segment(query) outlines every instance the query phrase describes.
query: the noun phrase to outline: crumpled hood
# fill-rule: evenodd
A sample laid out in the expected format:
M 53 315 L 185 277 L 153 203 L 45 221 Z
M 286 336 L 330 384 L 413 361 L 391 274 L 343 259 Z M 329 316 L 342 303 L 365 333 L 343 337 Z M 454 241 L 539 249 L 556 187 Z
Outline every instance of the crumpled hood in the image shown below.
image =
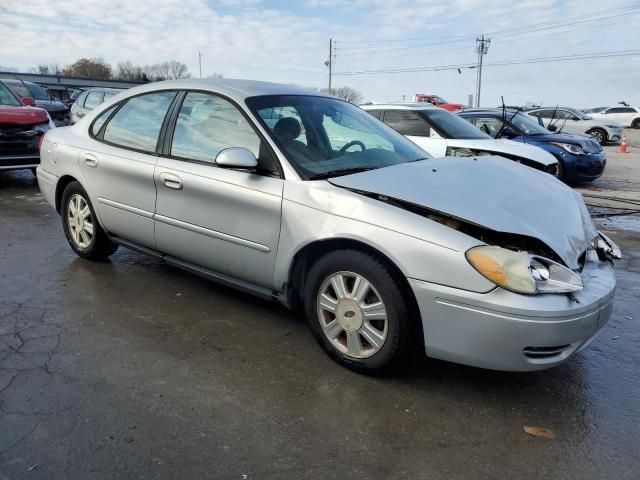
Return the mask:
M 589 246 L 597 233 L 581 196 L 552 176 L 494 156 L 483 156 L 478 158 L 452 157 L 414 162 L 328 179 L 334 185 L 359 191 L 383 195 L 427 208 L 499 232 L 523 235 L 539 239 L 557 254 L 569 268 L 575 269 L 579 267 L 578 259 Z

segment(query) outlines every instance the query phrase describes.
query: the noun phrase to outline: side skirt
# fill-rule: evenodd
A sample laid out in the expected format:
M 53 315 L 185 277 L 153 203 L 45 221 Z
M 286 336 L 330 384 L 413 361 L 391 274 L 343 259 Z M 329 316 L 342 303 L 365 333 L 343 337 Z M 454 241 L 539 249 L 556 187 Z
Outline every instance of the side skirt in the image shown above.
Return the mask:
M 188 262 L 161 252 L 138 244 L 114 235 L 108 235 L 109 239 L 116 244 L 120 245 L 142 254 L 162 260 L 169 265 L 179 268 L 215 282 L 255 296 L 267 300 L 275 300 L 289 308 L 289 306 L 284 294 L 272 290 L 210 269 Z

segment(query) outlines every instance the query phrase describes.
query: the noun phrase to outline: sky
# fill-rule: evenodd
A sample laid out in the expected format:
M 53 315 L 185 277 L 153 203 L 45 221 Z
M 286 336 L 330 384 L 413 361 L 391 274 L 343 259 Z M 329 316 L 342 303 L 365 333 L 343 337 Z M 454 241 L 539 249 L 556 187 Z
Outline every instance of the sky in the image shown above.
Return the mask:
M 203 76 L 220 73 L 229 78 L 247 78 L 319 88 L 328 84 L 329 38 L 335 39 L 333 87 L 348 85 L 362 92 L 366 101 L 378 102 L 410 100 L 415 93 L 436 93 L 451 102 L 466 103 L 469 94 L 475 93 L 477 69 L 458 69 L 350 75 L 344 73 L 452 65 L 471 65 L 476 63 L 475 38 L 483 33 L 492 39 L 483 70 L 481 104 L 496 107 L 503 95 L 506 104 L 534 103 L 581 107 L 614 105 L 621 100 L 640 106 L 640 54 L 565 62 L 491 66 L 496 63 L 571 55 L 634 51 L 640 53 L 640 2 L 624 0 L 465 0 L 294 0 L 0 0 L 0 65 L 26 71 L 40 64 L 67 65 L 82 57 L 100 57 L 112 64 L 127 60 L 140 65 L 174 59 L 186 63 L 194 77 L 199 75 L 198 52 L 202 53 Z M 636 6 L 636 10 L 616 10 Z

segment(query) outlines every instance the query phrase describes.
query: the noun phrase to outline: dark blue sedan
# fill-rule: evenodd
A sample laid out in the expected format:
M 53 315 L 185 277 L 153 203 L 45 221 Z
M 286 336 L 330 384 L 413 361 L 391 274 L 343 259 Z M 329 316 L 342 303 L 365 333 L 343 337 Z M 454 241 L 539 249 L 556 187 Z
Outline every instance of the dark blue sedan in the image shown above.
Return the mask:
M 460 112 L 460 116 L 495 138 L 499 137 L 534 145 L 544 149 L 552 154 L 557 158 L 559 166 L 559 178 L 569 184 L 595 181 L 603 174 L 606 163 L 604 151 L 596 140 L 588 136 L 558 132 L 552 132 L 541 126 L 531 117 L 510 109 L 505 110 L 499 109 L 473 109 Z

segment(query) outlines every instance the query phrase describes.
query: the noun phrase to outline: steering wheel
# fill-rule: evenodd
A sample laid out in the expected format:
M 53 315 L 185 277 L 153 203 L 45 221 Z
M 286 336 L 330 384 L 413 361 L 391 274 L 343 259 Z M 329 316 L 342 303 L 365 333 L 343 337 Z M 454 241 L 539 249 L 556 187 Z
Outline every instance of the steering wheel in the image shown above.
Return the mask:
M 362 142 L 358 140 L 354 140 L 349 142 L 342 147 L 339 151 L 339 153 L 344 153 L 350 148 L 355 145 L 359 146 L 360 147 L 362 151 L 366 151 L 366 147 L 363 142 Z

